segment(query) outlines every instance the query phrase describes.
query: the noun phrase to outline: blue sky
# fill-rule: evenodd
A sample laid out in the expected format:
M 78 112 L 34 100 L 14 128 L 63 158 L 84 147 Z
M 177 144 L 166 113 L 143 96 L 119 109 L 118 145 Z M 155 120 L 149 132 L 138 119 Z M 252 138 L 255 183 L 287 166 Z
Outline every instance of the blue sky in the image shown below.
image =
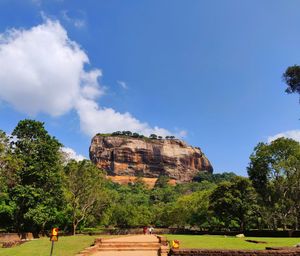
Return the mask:
M 146 133 L 175 134 L 183 137 L 189 144 L 200 147 L 212 163 L 216 172 L 232 171 L 245 176 L 250 154 L 258 141 L 266 142 L 277 136 L 283 135 L 300 140 L 300 109 L 298 95 L 285 95 L 285 87 L 281 79 L 282 74 L 289 65 L 299 64 L 300 58 L 299 1 L 285 0 L 244 1 L 236 0 L 217 1 L 135 0 L 122 1 L 90 0 L 81 1 L 53 0 L 0 0 L 0 129 L 10 133 L 20 119 L 33 118 L 45 122 L 47 130 L 66 146 L 87 157 L 91 136 L 98 131 L 133 130 Z

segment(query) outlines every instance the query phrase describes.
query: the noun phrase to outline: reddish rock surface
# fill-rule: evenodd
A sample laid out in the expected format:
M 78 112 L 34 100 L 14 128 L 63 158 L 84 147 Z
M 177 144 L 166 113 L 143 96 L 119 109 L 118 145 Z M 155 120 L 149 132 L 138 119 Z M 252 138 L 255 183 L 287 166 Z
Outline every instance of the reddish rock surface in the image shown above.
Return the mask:
M 124 184 L 135 183 L 138 178 L 134 176 L 108 176 L 106 177 L 116 183 L 124 185 Z M 157 180 L 157 178 L 149 178 L 143 177 L 142 180 L 147 186 L 150 190 L 151 189 L 154 187 Z M 171 185 L 176 185 L 176 181 L 175 179 L 171 179 L 167 182 Z
M 97 135 L 92 138 L 90 149 L 90 160 L 96 164 L 98 168 L 106 170 L 109 175 L 116 176 L 139 176 L 151 178 L 156 178 L 162 175 L 168 176 L 172 179 L 182 182 L 191 181 L 196 174 L 202 171 L 212 172 L 213 168 L 209 161 L 203 153 L 198 147 L 193 147 L 180 140 L 175 139 L 171 140 L 160 140 L 144 138 L 136 138 L 125 136 L 107 136 Z

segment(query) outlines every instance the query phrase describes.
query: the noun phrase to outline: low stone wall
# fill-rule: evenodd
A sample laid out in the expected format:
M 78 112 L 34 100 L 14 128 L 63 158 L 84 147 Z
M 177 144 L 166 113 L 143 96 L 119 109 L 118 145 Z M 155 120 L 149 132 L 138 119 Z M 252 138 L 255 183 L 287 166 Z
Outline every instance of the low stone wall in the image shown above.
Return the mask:
M 175 228 L 154 228 L 154 234 L 179 234 L 202 235 L 221 235 L 234 236 L 241 233 L 237 231 L 214 231 L 216 232 L 208 231 L 204 231 L 194 230 Z M 246 231 L 244 233 L 246 237 L 300 237 L 300 230 L 295 231 L 291 230 L 282 231 L 262 230 L 252 230 Z M 113 235 L 136 234 L 143 234 L 143 228 L 108 228 L 101 231 L 86 231 L 81 233 L 85 234 L 96 235 L 101 235 L 108 234 Z
M 143 234 L 143 228 L 127 228 L 129 229 L 124 228 L 122 229 L 104 229 L 101 231 L 88 231 L 80 232 L 81 234 L 98 235 L 119 235 L 138 234 Z M 154 228 L 154 233 L 157 234 L 166 234 L 170 233 L 170 230 L 167 228 Z
M 20 240 L 20 238 L 18 234 L 19 233 L 1 233 L 0 236 L 0 243 L 14 241 Z
M 26 242 L 25 240 L 17 240 L 15 241 L 3 242 L 2 244 L 2 248 L 9 248 L 17 246 L 22 244 Z
M 24 240 L 32 240 L 33 238 L 33 237 L 32 233 L 4 233 L 0 233 L 0 243 L 15 241 Z
M 246 236 L 253 237 L 300 237 L 300 230 L 287 230 L 283 231 L 265 230 L 249 230 L 242 233 Z M 206 231 L 194 230 L 175 228 L 171 228 L 167 229 L 164 229 L 170 231 L 167 233 L 172 234 L 181 234 L 200 235 L 223 235 L 234 236 L 241 233 L 240 231 Z
M 169 256 L 201 256 L 300 256 L 300 249 L 292 248 L 287 248 L 289 249 L 273 250 L 220 250 L 198 249 L 171 249 L 169 253 Z

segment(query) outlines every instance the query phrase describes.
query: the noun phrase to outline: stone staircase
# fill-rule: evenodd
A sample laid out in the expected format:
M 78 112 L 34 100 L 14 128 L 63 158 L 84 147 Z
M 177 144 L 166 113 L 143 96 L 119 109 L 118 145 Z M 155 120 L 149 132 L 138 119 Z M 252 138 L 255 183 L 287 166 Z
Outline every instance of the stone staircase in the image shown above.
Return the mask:
M 140 242 L 110 242 L 108 239 L 107 241 L 103 241 L 101 242 L 103 243 L 99 244 L 98 251 L 158 251 L 160 248 L 160 243 L 148 242 L 150 243 Z
M 89 248 L 87 248 L 76 256 L 86 256 L 90 255 L 97 256 L 130 256 L 167 256 L 169 249 L 166 242 L 165 238 L 160 236 L 148 235 L 136 235 L 134 236 L 127 236 L 109 239 L 105 239 L 99 238 L 95 240 L 95 245 Z

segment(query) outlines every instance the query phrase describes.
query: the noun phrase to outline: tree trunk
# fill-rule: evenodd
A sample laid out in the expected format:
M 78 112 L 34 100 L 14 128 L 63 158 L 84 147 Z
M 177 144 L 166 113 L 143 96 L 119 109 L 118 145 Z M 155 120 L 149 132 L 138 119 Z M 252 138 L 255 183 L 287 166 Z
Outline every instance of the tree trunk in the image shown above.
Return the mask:
M 44 238 L 45 235 L 45 227 L 46 223 L 43 223 L 42 226 L 41 233 Z
M 240 232 L 244 232 L 244 221 L 241 221 L 240 224 Z
M 277 230 L 277 221 L 273 216 L 273 230 Z
M 73 224 L 73 235 L 75 236 L 76 235 L 76 231 L 77 225 L 74 221 Z

